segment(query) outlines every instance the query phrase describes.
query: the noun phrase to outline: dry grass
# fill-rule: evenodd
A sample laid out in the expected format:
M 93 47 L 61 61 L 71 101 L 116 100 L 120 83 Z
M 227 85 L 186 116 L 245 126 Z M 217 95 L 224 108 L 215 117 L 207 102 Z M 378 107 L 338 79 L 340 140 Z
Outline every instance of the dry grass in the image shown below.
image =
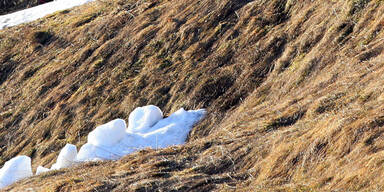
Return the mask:
M 118 0 L 103 2 L 97 2 L 75 9 L 58 12 L 35 22 L 0 31 L 0 154 L 2 163 L 18 154 L 27 154 L 33 156 L 33 167 L 52 164 L 59 150 L 68 142 L 81 146 L 86 140 L 86 136 L 95 126 L 118 117 L 127 119 L 129 114 L 135 107 L 148 104 L 158 105 L 168 114 L 182 107 L 189 109 L 206 107 L 210 115 L 191 131 L 187 145 L 159 150 L 144 150 L 128 156 L 117 162 L 88 163 L 73 170 L 64 170 L 33 177 L 11 186 L 5 190 L 17 190 L 31 188 L 41 191 L 146 191 L 176 191 L 180 190 L 201 191 L 215 190 L 228 191 L 327 191 L 332 190 L 367 191 L 382 191 L 383 162 L 384 90 L 383 40 L 384 6 L 382 1 L 288 1 L 284 0 L 260 1 L 235 1 L 223 0 L 183 1 Z

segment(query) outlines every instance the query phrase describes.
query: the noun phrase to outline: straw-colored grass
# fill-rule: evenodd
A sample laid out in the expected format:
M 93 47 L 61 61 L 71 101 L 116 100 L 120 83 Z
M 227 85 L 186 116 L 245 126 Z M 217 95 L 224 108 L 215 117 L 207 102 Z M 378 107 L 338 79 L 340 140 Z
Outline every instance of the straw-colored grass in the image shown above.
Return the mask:
M 21 153 L 32 156 L 34 169 L 39 165 L 50 166 L 57 156 L 57 152 L 68 142 L 80 146 L 85 143 L 87 134 L 96 126 L 116 118 L 126 118 L 135 107 L 150 104 L 158 105 L 167 115 L 182 107 L 188 109 L 207 108 L 208 116 L 191 131 L 186 145 L 157 150 L 147 149 L 127 156 L 117 162 L 101 162 L 82 164 L 73 169 L 65 169 L 29 178 L 7 188 L 16 191 L 30 188 L 40 191 L 206 191 L 214 190 L 229 191 L 383 191 L 384 139 L 384 75 L 383 44 L 384 6 L 382 1 L 369 0 L 315 1 L 269 0 L 242 1 L 238 0 L 184 0 L 180 1 L 130 0 L 96 1 L 75 9 L 58 12 L 40 20 L 0 31 L 0 164 Z

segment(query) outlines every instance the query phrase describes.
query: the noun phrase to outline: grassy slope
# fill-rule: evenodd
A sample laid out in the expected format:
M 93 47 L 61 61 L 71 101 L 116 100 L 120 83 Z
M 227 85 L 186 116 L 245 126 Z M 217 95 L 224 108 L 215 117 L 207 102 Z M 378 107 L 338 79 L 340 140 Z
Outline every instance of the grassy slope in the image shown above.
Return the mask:
M 33 156 L 33 167 L 52 164 L 61 148 L 68 142 L 80 146 L 85 143 L 87 133 L 97 125 L 118 117 L 127 119 L 130 111 L 139 105 L 156 104 L 168 114 L 183 106 L 188 109 L 204 107 L 209 111 L 209 116 L 191 132 L 188 145 L 159 150 L 145 150 L 126 157 L 120 161 L 84 164 L 75 170 L 62 170 L 31 178 L 8 188 L 15 191 L 29 187 L 39 190 L 133 190 L 223 190 L 320 190 L 340 189 L 347 190 L 382 190 L 383 140 L 384 111 L 383 72 L 383 2 L 378 0 L 330 1 L 222 1 L 143 1 L 120 0 L 108 2 L 99 2 L 77 9 L 59 12 L 44 19 L 0 32 L 0 123 L 0 154 L 2 163 L 18 154 Z

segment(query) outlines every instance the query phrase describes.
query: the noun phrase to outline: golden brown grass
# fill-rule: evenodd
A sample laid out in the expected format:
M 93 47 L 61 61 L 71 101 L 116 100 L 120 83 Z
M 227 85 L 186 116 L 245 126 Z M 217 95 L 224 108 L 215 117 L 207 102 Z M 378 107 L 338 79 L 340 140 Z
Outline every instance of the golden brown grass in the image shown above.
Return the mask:
M 144 1 L 117 0 L 95 3 L 71 10 L 58 12 L 35 22 L 0 31 L 0 147 L 1 163 L 19 154 L 32 155 L 34 169 L 40 164 L 47 166 L 52 164 L 59 150 L 68 142 L 81 146 L 86 140 L 86 136 L 95 126 L 118 117 L 127 119 L 129 114 L 135 107 L 148 104 L 158 105 L 168 114 L 182 107 L 189 109 L 206 107 L 209 115 L 191 131 L 187 145 L 158 150 L 142 150 L 115 162 L 88 163 L 71 170 L 62 170 L 33 177 L 6 188 L 15 191 L 30 188 L 40 191 L 177 191 L 181 190 L 202 191 L 214 190 L 227 191 L 327 191 L 335 190 L 362 191 L 383 191 L 383 167 L 384 85 L 383 38 L 384 6 L 382 1 L 288 1 L 284 0 L 254 1 L 205 0 L 201 1 Z

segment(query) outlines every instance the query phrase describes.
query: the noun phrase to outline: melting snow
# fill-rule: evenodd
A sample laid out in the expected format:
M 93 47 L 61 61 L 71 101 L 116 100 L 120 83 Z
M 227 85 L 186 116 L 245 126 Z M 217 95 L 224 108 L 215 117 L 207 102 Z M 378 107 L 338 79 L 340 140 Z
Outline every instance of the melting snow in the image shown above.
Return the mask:
M 170 116 L 163 119 L 163 115 L 161 111 L 158 107 L 149 105 L 151 106 L 140 107 L 134 110 L 129 117 L 129 125 L 127 130 L 124 120 L 118 119 L 98 127 L 88 135 L 88 143 L 87 143 L 81 147 L 77 156 L 77 161 L 84 161 L 104 159 L 113 160 L 140 149 L 148 147 L 155 148 L 163 148 L 172 145 L 183 144 L 192 126 L 204 116 L 205 110 L 194 110 L 186 111 L 183 109 L 178 110 Z
M 5 15 L 0 16 L 0 29 L 7 27 L 18 25 L 24 23 L 33 21 L 60 10 L 64 10 L 90 2 L 95 0 L 57 0 L 37 6 L 19 11 Z
M 31 163 L 31 158 L 26 156 L 18 156 L 14 158 L 13 158 L 5 163 L 3 167 L 0 170 L 0 188 L 6 187 L 7 186 L 19 180 L 34 175 L 32 174 Z
M 77 149 L 75 145 L 70 144 L 66 144 L 66 146 L 61 150 L 57 159 L 56 163 L 52 165 L 51 169 L 56 169 L 65 168 L 69 167 L 73 165 L 77 155 Z
M 50 171 L 50 169 L 40 166 L 39 165 L 36 171 L 36 175 L 38 175 L 45 172 Z
M 67 144 L 60 152 L 56 162 L 50 169 L 39 166 L 36 172 L 38 174 L 51 170 L 70 167 L 75 164 L 80 162 L 98 160 L 117 160 L 123 156 L 143 148 L 162 148 L 174 145 L 183 144 L 194 124 L 203 118 L 206 112 L 202 109 L 198 110 L 191 110 L 187 111 L 182 108 L 177 111 L 166 118 L 163 118 L 163 113 L 158 107 L 151 105 L 137 108 L 130 114 L 128 128 L 124 119 L 116 119 L 105 124 L 99 126 L 89 133 L 87 143 L 82 146 L 78 153 L 75 145 Z M 32 176 L 31 165 L 31 159 L 26 156 L 18 156 L 5 163 L 4 167 L 0 169 L 0 189 L 26 177 Z

